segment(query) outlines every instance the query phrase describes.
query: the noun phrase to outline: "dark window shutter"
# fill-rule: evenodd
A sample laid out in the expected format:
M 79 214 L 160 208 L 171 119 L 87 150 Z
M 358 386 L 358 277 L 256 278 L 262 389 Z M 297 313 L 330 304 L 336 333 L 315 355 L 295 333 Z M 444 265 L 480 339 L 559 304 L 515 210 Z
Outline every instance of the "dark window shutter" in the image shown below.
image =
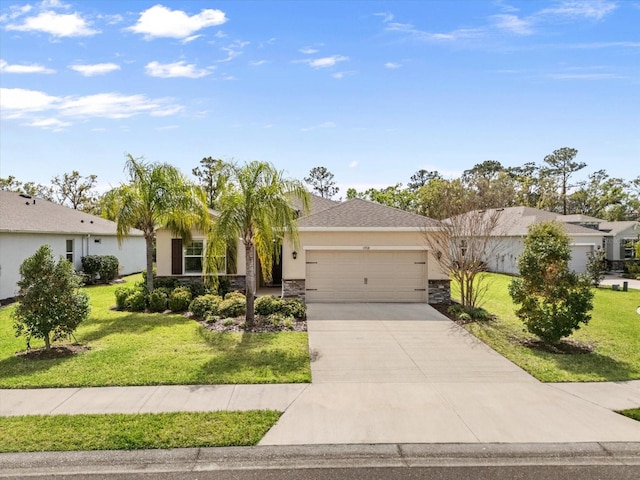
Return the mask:
M 183 252 L 182 243 L 182 239 L 179 238 L 175 239 L 175 237 L 172 241 L 172 264 L 171 271 L 172 275 L 182 275 L 182 260 Z

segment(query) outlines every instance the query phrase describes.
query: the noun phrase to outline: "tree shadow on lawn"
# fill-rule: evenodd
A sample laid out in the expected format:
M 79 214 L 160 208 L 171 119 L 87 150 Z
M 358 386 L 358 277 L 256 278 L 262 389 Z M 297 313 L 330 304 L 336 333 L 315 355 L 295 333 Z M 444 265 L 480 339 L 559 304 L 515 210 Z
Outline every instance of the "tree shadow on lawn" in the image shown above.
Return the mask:
M 126 314 L 112 317 L 93 318 L 89 321 L 87 326 L 90 330 L 77 335 L 78 341 L 82 343 L 87 343 L 96 341 L 110 335 L 116 334 L 139 335 L 145 334 L 157 328 L 188 324 L 191 320 L 179 314 L 146 313 L 120 312 Z
M 202 365 L 193 379 L 195 383 L 203 384 L 274 383 L 306 383 L 311 381 L 310 362 L 308 350 L 297 352 L 273 345 L 281 335 L 296 335 L 292 332 L 276 333 L 213 333 L 203 329 L 198 333 L 206 343 L 218 352 L 213 358 Z M 242 337 L 238 343 L 238 335 Z
M 638 379 L 640 377 L 640 373 L 632 364 L 603 355 L 594 351 L 586 354 L 557 354 L 540 351 L 532 350 L 536 357 L 553 362 L 558 369 L 569 373 L 576 376 L 584 375 L 589 378 L 593 379 L 594 374 L 600 377 L 595 381 L 622 381 Z

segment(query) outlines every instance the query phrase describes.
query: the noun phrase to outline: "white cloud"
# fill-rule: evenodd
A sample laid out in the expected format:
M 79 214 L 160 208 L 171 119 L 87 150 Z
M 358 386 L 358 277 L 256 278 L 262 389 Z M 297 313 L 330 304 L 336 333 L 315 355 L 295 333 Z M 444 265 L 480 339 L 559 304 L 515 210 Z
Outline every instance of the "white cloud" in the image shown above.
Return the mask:
M 350 168 L 353 168 L 357 167 L 359 162 L 357 161 L 353 161 L 348 164 L 349 169 Z
M 230 61 L 242 54 L 242 51 L 245 46 L 249 45 L 250 42 L 243 41 L 235 41 L 227 46 L 221 48 L 222 51 L 226 52 L 227 57 L 217 62 L 221 63 Z
M 89 21 L 86 20 L 77 13 L 66 14 L 62 14 L 51 11 L 43 11 L 34 16 L 26 17 L 21 24 L 9 24 L 5 27 L 8 30 L 30 32 L 42 32 L 47 33 L 55 37 L 66 37 L 91 36 L 99 33 L 99 30 L 93 29 Z
M 532 21 L 522 19 L 515 15 L 507 14 L 500 15 L 494 15 L 492 18 L 496 27 L 518 35 L 529 35 L 533 33 L 532 25 Z
M 223 24 L 227 21 L 225 13 L 220 10 L 208 9 L 204 9 L 198 14 L 189 16 L 186 12 L 179 10 L 172 10 L 161 5 L 156 5 L 142 12 L 136 24 L 128 29 L 134 32 L 143 34 L 146 39 L 165 37 L 180 39 L 184 39 L 192 36 L 197 32 L 202 29 Z
M 601 80 L 616 79 L 620 79 L 627 78 L 622 76 L 610 73 L 563 73 L 559 74 L 550 74 L 546 76 L 551 79 L 560 80 Z
M 347 61 L 349 58 L 345 56 L 339 55 L 332 55 L 334 56 L 325 57 L 314 59 L 303 60 L 302 62 L 307 64 L 313 68 L 317 69 L 322 68 L 326 68 L 335 66 L 339 62 Z
M 120 70 L 120 66 L 116 64 L 112 63 L 99 63 L 97 64 L 71 65 L 70 64 L 69 68 L 87 77 L 99 75 L 103 75 L 109 73 L 113 71 Z
M 335 123 L 331 121 L 327 121 L 315 126 L 302 128 L 301 131 L 308 132 L 306 131 L 311 131 L 316 129 L 335 128 L 336 124 Z
M 116 93 L 104 93 L 85 96 L 68 96 L 64 97 L 52 96 L 40 91 L 12 88 L 0 88 L 0 110 L 5 119 L 25 119 L 29 121 L 28 125 L 51 128 L 59 120 L 58 127 L 75 119 L 101 118 L 116 119 L 128 118 L 142 114 L 148 114 L 154 116 L 166 116 L 173 115 L 181 111 L 183 107 L 172 103 L 167 99 L 150 99 L 143 95 L 123 95 Z M 34 116 L 43 113 L 48 116 L 44 121 L 41 115 Z
M 310 55 L 311 54 L 317 53 L 319 50 L 314 48 L 306 47 L 304 48 L 299 49 L 299 50 L 301 53 Z
M 394 19 L 394 15 L 392 13 L 386 12 L 383 12 L 379 13 L 375 13 L 372 15 L 382 17 L 382 21 L 386 23 L 390 22 Z
M 556 6 L 541 10 L 537 15 L 548 15 L 572 17 L 581 17 L 599 20 L 615 10 L 617 7 L 616 3 L 608 0 L 569 0 L 561 2 Z
M 449 41 L 453 41 L 478 38 L 485 33 L 485 28 L 464 28 L 445 33 L 435 33 L 429 32 L 415 28 L 414 25 L 407 23 L 392 22 L 387 24 L 385 30 L 408 34 L 418 40 L 436 42 Z
M 0 60 L 0 72 L 6 73 L 27 74 L 31 73 L 46 74 L 51 74 L 55 73 L 55 70 L 39 65 L 28 65 L 10 64 L 4 60 Z
M 208 75 L 211 73 L 210 69 L 199 69 L 193 64 L 187 64 L 183 61 L 166 64 L 161 64 L 156 61 L 154 61 L 147 64 L 145 68 L 147 75 L 154 77 L 165 78 L 175 78 L 179 77 L 192 78 L 200 78 Z
M 60 97 L 50 96 L 43 92 L 16 88 L 0 88 L 0 109 L 3 113 L 12 112 L 19 115 L 22 112 L 31 112 L 48 110 L 53 108 L 60 101 Z
M 384 66 L 389 69 L 396 69 L 401 67 L 402 65 L 397 63 L 391 62 L 386 62 Z
M 251 60 L 250 65 L 255 66 L 260 66 L 265 64 L 268 63 L 266 60 L 260 60 L 258 61 L 252 61 Z
M 46 129 L 55 131 L 59 131 L 63 129 L 72 125 L 70 122 L 66 122 L 55 118 L 48 118 L 44 119 L 40 119 L 34 120 L 26 124 L 29 126 L 40 127 Z

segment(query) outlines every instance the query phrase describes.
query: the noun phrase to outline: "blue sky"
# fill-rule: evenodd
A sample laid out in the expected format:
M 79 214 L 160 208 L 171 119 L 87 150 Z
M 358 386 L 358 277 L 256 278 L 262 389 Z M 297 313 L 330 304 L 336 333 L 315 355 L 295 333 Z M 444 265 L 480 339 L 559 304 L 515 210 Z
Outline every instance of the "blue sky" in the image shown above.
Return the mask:
M 605 168 L 610 175 L 630 179 L 640 175 L 640 0 L 476 1 L 178 1 L 49 1 L 29 3 L 2 0 L 0 7 L 0 176 L 15 175 L 19 180 L 47 183 L 52 177 L 74 169 L 85 175 L 97 174 L 102 190 L 125 179 L 123 168 L 126 153 L 176 165 L 186 174 L 206 156 L 238 161 L 265 160 L 301 180 L 313 166 L 327 166 L 344 193 L 349 185 L 360 189 L 406 182 L 417 169 L 437 170 L 449 178 L 485 160 L 497 160 L 507 167 L 537 162 L 559 147 L 578 148 L 578 160 L 588 164 L 584 174 Z

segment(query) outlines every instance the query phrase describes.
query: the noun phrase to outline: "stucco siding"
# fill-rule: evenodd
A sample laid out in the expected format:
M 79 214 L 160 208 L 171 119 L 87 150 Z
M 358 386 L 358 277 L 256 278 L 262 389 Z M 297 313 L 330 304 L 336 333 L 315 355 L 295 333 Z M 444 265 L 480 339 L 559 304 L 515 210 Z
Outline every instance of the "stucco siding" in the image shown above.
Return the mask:
M 41 234 L 0 232 L 0 299 L 4 299 L 14 297 L 17 291 L 17 283 L 20 279 L 19 268 L 23 261 L 34 254 L 42 245 L 49 244 L 56 257 L 62 256 L 66 258 L 67 250 L 67 240 L 73 240 L 73 262 L 75 270 L 82 270 L 81 257 L 88 255 L 115 255 L 119 261 L 121 274 L 128 274 L 143 271 L 145 264 L 145 246 L 143 237 L 130 237 L 125 239 L 120 247 L 115 236 L 97 235 L 93 236 L 73 234 Z

